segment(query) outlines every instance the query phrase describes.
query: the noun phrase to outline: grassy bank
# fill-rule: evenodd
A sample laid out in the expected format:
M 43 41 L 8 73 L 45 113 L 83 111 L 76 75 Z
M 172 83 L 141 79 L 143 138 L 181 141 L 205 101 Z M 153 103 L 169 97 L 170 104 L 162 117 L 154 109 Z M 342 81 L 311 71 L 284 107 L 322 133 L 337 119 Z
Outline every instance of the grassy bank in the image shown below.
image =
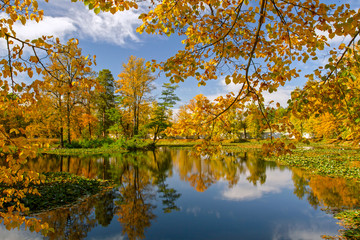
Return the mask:
M 47 210 L 67 205 L 73 204 L 78 201 L 87 197 L 98 193 L 112 186 L 110 182 L 96 179 L 89 179 L 64 172 L 51 172 L 47 173 L 44 173 L 45 179 L 39 184 L 30 184 L 29 187 L 37 189 L 40 195 L 26 194 L 24 198 L 20 201 L 29 209 L 30 213 Z M 10 186 L 0 186 L 0 192 L 1 192 Z M 8 206 L 4 206 L 6 210 Z
M 61 155 L 84 155 L 105 154 L 118 153 L 131 151 L 142 150 L 150 150 L 155 148 L 155 144 L 150 140 L 145 140 L 137 138 L 127 139 L 120 139 L 116 140 L 107 138 L 103 139 L 98 139 L 84 140 L 74 141 L 70 144 L 65 144 L 65 148 L 61 148 L 58 143 L 54 144 L 47 148 L 43 148 L 39 149 L 39 153 L 43 153 Z
M 40 153 L 54 154 L 59 155 L 88 155 L 105 154 L 118 153 L 123 152 L 127 152 L 127 150 L 120 148 L 98 147 L 100 148 L 44 148 L 39 150 Z

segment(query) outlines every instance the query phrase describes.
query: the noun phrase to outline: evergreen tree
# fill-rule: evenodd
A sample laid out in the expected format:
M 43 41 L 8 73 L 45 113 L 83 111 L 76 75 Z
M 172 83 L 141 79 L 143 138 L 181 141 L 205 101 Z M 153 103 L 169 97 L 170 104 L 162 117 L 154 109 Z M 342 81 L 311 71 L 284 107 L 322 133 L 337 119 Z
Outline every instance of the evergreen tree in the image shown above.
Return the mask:
M 155 142 L 159 136 L 159 134 L 171 125 L 170 120 L 171 114 L 170 109 L 175 105 L 177 101 L 180 101 L 180 98 L 174 93 L 175 91 L 178 87 L 178 85 L 172 85 L 169 83 L 164 83 L 162 87 L 165 89 L 162 91 L 160 99 L 163 101 L 157 104 L 156 104 L 153 117 L 152 117 L 150 122 L 148 123 L 146 127 L 152 129 L 153 129 L 153 135 L 154 133 L 153 141 Z
M 97 80 L 102 87 L 102 91 L 98 93 L 96 103 L 98 116 L 100 123 L 98 134 L 104 136 L 102 137 L 107 137 L 107 132 L 110 127 L 113 123 L 113 122 L 109 116 L 109 110 L 115 107 L 116 100 L 114 78 L 111 72 L 107 69 L 102 69 L 99 73 Z

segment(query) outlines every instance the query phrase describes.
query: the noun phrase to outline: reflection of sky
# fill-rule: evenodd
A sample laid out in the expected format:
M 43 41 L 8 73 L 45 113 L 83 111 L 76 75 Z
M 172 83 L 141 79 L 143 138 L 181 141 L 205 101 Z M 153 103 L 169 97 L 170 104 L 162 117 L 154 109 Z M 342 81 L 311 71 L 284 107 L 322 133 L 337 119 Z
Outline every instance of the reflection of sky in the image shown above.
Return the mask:
M 324 235 L 323 229 L 327 229 L 330 231 L 333 220 L 331 216 L 318 217 L 314 214 L 309 220 L 309 224 L 298 224 L 300 223 L 294 224 L 289 223 L 279 224 L 275 225 L 273 233 L 272 240 L 280 240 L 284 239 L 295 240 L 307 240 L 320 239 L 320 235 Z
M 222 195 L 224 199 L 229 200 L 239 201 L 256 199 L 261 198 L 264 194 L 275 193 L 280 193 L 284 189 L 292 189 L 293 185 L 291 177 L 291 172 L 287 171 L 283 171 L 275 170 L 276 171 L 267 172 L 266 183 L 262 185 L 258 184 L 257 186 L 254 186 L 247 181 L 245 177 L 241 178 L 238 184 L 231 188 L 224 188 Z
M 157 211 L 157 220 L 153 223 L 146 236 L 150 239 L 265 239 L 278 240 L 282 239 L 297 240 L 308 240 L 321 239 L 321 235 L 337 236 L 339 227 L 336 220 L 319 209 L 315 209 L 309 205 L 306 199 L 299 199 L 293 194 L 294 188 L 292 178 L 292 174 L 290 170 L 271 169 L 267 168 L 266 175 L 266 182 L 262 185 L 255 186 L 247 181 L 248 174 L 241 175 L 238 183 L 230 189 L 226 181 L 220 181 L 212 185 L 204 192 L 198 192 L 187 182 L 181 180 L 176 174 L 167 180 L 167 184 L 183 195 L 178 199 L 177 205 L 182 211 L 166 214 Z
M 39 240 L 44 238 L 40 236 L 35 233 L 36 232 L 32 233 L 28 231 L 26 231 L 14 229 L 10 231 L 6 230 L 6 228 L 2 225 L 0 225 L 0 239 L 3 240 Z
M 120 240 L 127 239 L 121 234 L 117 235 L 114 236 L 101 238 L 103 240 Z M 92 237 L 88 239 L 93 240 L 99 239 L 100 238 Z

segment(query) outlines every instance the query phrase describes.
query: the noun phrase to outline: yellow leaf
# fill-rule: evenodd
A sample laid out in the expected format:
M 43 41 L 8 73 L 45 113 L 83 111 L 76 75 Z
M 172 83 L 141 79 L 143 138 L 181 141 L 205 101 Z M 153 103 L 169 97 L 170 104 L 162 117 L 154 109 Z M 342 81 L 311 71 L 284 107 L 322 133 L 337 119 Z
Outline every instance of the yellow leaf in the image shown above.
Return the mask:
M 340 51 L 341 50 L 345 48 L 346 47 L 345 43 L 341 43 L 339 46 Z

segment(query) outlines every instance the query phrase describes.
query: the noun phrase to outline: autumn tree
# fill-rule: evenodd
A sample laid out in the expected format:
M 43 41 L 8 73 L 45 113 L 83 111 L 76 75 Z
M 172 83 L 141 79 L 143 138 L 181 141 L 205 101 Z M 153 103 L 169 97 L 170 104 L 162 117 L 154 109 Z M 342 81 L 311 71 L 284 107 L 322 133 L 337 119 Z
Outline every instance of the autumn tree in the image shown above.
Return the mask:
M 230 129 L 231 127 L 229 134 L 231 138 L 236 137 L 239 141 L 242 139 L 246 139 L 248 136 L 247 132 L 248 126 L 248 124 L 246 120 L 247 115 L 247 111 L 245 107 L 243 105 L 242 107 L 229 109 L 228 111 L 229 111 L 228 117 L 230 122 Z
M 259 111 L 258 112 L 257 106 L 253 103 L 247 106 L 249 110 L 249 113 L 246 119 L 247 128 L 252 138 L 260 139 L 262 138 L 262 134 L 264 130 L 264 126 L 263 117 Z
M 27 110 L 25 116 L 24 114 L 24 119 L 27 125 L 26 130 L 27 137 L 32 138 L 39 137 L 54 138 L 58 138 L 60 135 L 61 123 L 60 119 L 64 116 L 59 116 L 58 111 L 54 111 L 54 106 L 57 102 L 51 97 L 44 93 L 39 93 L 39 96 L 36 101 L 31 104 Z
M 60 53 L 49 58 L 51 62 L 47 68 L 49 70 L 45 72 L 43 90 L 54 99 L 54 110 L 57 111 L 60 119 L 60 136 L 61 146 L 63 146 L 64 126 L 66 126 L 67 136 L 67 142 L 71 144 L 71 134 L 72 130 L 71 125 L 72 115 L 78 105 L 85 105 L 88 103 L 95 86 L 95 82 L 92 78 L 91 74 L 92 72 L 90 66 L 92 65 L 92 61 L 87 57 L 82 56 L 82 51 L 80 47 L 79 49 L 77 40 L 72 39 L 68 41 L 66 46 L 58 45 Z
M 73 117 L 74 121 L 73 128 L 77 133 L 77 135 L 83 138 L 91 138 L 93 133 L 93 128 L 98 124 L 98 118 L 96 114 L 96 94 L 99 90 L 98 89 L 100 88 L 99 84 L 96 80 L 95 75 L 96 77 L 96 72 L 91 72 L 86 75 L 86 79 L 87 84 L 82 85 L 81 90 L 81 99 L 80 103 L 75 106 Z
M 24 106 L 19 105 L 18 108 L 14 108 L 4 109 L 4 111 L 1 111 L 0 116 L 0 122 L 1 126 L 3 126 L 5 132 L 10 132 L 11 129 L 24 129 L 26 128 L 28 124 L 26 122 L 25 117 L 23 113 L 24 109 Z M 3 98 L 2 102 L 10 101 L 10 102 L 14 101 L 15 102 L 17 101 L 19 97 L 17 94 L 9 92 L 6 96 L 3 96 Z M 17 135 L 11 134 L 12 136 L 16 136 Z
M 316 137 L 335 138 L 341 138 L 358 142 L 360 141 L 360 130 L 358 126 L 360 121 L 359 108 L 358 100 L 360 96 L 359 79 L 359 47 L 355 45 L 350 53 L 343 55 L 342 66 L 338 66 L 339 70 L 336 74 L 322 81 L 313 79 L 315 76 L 310 76 L 311 79 L 307 82 L 303 89 L 296 89 L 292 94 L 292 100 L 290 106 L 292 111 L 292 115 L 300 121 L 305 121 L 308 129 L 312 131 Z M 331 65 L 324 66 L 331 72 Z M 325 77 L 329 74 L 326 72 Z
M 152 82 L 155 80 L 155 77 L 151 75 L 150 71 L 145 65 L 145 60 L 141 58 L 137 58 L 134 56 L 130 56 L 127 64 L 123 64 L 123 71 L 119 74 L 119 78 L 117 81 L 118 89 L 115 91 L 120 94 L 123 98 L 122 105 L 131 116 L 132 120 L 132 136 L 138 135 L 139 131 L 140 119 L 150 99 L 149 94 L 153 88 Z
M 204 95 L 200 94 L 191 99 L 189 103 L 180 108 L 177 118 L 172 126 L 165 131 L 168 136 L 192 136 L 196 138 L 203 138 L 205 144 L 211 140 L 219 141 L 224 138 L 231 132 L 231 121 L 234 119 L 230 117 L 232 109 L 240 108 L 240 105 L 232 103 L 234 99 L 234 94 L 229 94 L 224 97 L 221 96 L 212 101 L 206 98 Z M 230 111 L 227 107 L 232 104 L 232 108 Z M 214 117 L 218 117 L 217 121 L 212 121 Z
M 10 114 L 18 119 L 24 119 L 31 106 L 34 106 L 35 98 L 38 94 L 40 81 L 36 81 L 28 85 L 21 82 L 19 75 L 27 76 L 31 79 L 35 72 L 39 74 L 46 71 L 41 60 L 57 52 L 57 51 L 49 41 L 49 37 L 44 37 L 30 41 L 25 39 L 19 39 L 16 34 L 13 27 L 15 23 L 20 23 L 24 25 L 30 19 L 36 22 L 40 22 L 43 16 L 43 11 L 38 8 L 37 0 L 21 1 L 7 1 L 2 3 L 0 7 L 2 14 L 0 18 L 0 37 L 3 41 L 7 52 L 1 57 L 0 64 L 0 113 L 6 113 L 0 117 L 7 117 L 6 114 Z M 5 126 L 0 123 L 0 157 L 7 163 L 0 167 L 0 184 L 2 187 L 0 193 L 0 221 L 9 229 L 19 227 L 23 224 L 32 231 L 43 231 L 45 234 L 49 229 L 49 225 L 38 219 L 32 218 L 27 218 L 22 214 L 28 210 L 21 201 L 25 194 L 38 194 L 37 190 L 29 185 L 32 184 L 38 184 L 42 179 L 41 175 L 34 171 L 22 169 L 22 166 L 26 163 L 28 159 L 36 156 L 36 144 L 33 144 L 25 138 L 26 130 L 22 124 L 17 124 Z

